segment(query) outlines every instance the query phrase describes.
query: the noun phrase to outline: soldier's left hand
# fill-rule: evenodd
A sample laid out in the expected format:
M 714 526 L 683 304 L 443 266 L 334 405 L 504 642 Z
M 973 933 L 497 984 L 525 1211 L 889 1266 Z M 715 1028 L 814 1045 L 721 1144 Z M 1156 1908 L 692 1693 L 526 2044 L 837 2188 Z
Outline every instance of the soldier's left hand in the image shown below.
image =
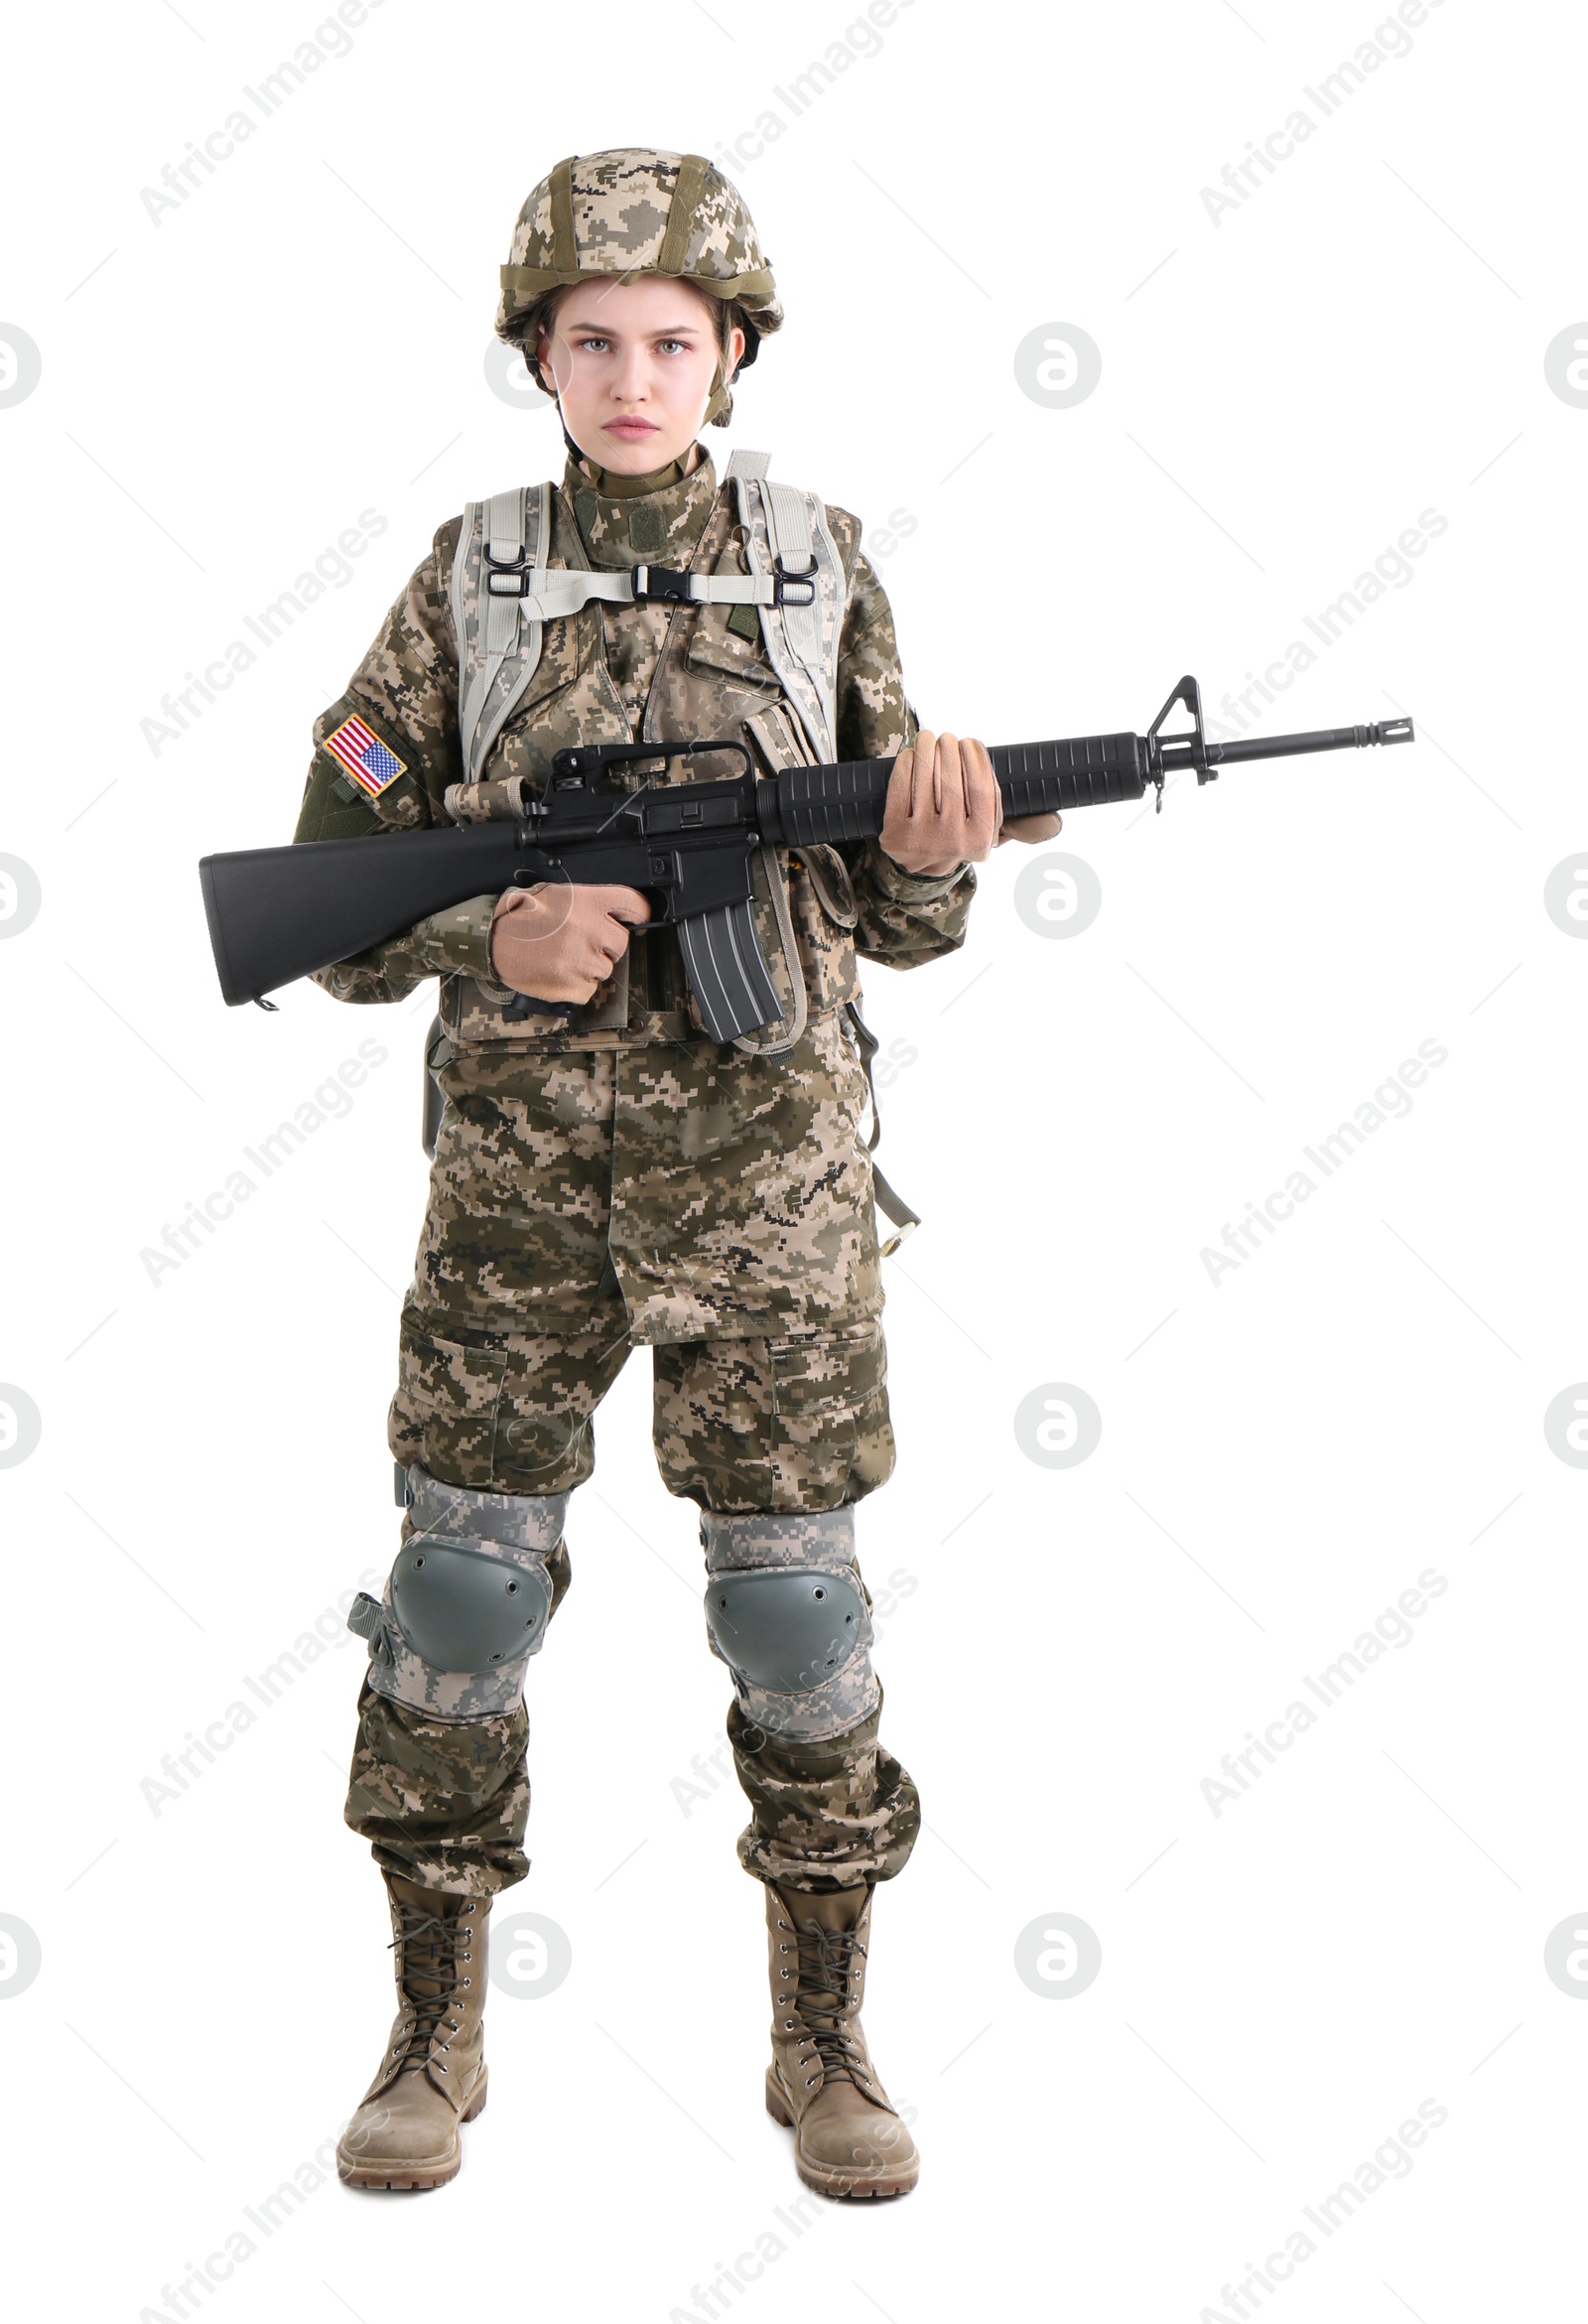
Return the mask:
M 889 782 L 880 846 L 904 870 L 920 877 L 945 877 L 965 863 L 983 861 L 1007 838 L 1034 845 L 1058 835 L 1061 825 L 1057 814 L 1003 820 L 1001 796 L 986 746 L 978 740 L 922 730 L 897 757 Z

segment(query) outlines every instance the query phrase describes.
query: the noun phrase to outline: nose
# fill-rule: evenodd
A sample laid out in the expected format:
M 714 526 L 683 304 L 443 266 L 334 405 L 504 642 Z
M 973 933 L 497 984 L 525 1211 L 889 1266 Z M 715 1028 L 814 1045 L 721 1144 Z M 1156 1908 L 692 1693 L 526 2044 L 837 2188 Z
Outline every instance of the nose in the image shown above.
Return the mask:
M 620 356 L 614 371 L 611 389 L 614 399 L 624 403 L 645 401 L 648 397 L 648 369 L 646 351 L 642 344 L 632 343 Z

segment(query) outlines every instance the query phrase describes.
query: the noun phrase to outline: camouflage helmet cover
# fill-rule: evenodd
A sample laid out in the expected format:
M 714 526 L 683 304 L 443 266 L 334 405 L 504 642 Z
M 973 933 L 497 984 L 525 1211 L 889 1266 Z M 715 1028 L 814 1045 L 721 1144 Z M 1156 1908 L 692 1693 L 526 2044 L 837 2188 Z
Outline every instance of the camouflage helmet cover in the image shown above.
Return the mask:
M 759 338 L 781 327 L 784 313 L 746 205 L 736 189 L 705 157 L 644 149 L 618 149 L 563 161 L 529 194 L 515 225 L 508 263 L 500 269 L 501 292 L 494 326 L 498 337 L 524 350 L 532 379 L 541 384 L 532 356 L 539 313 L 550 291 L 604 274 L 625 280 L 650 273 L 683 279 L 718 302 L 736 301 L 749 326 L 741 367 L 754 359 Z M 725 385 L 716 385 L 707 416 L 725 422 L 732 406 Z

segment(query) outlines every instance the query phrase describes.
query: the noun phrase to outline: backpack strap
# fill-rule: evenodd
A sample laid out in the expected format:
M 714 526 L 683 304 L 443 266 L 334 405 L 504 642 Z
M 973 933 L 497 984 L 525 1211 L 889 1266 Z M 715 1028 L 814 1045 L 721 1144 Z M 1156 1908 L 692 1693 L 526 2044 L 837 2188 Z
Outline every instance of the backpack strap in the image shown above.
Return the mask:
M 545 621 L 574 615 L 592 602 L 751 606 L 782 639 L 785 622 L 794 617 L 796 646 L 773 663 L 781 676 L 810 645 L 806 632 L 820 616 L 821 597 L 808 537 L 807 496 L 778 486 L 777 530 L 756 567 L 747 575 L 712 575 L 642 564 L 630 570 L 549 569 L 553 485 L 516 488 L 466 506 L 452 569 L 451 604 L 460 664 L 460 731 L 464 782 L 474 784 L 492 745 L 539 665 Z M 809 729 L 815 697 L 809 680 L 796 706 Z M 787 561 L 781 563 L 775 541 L 786 545 Z
M 827 524 L 825 505 L 814 492 L 768 479 L 769 456 L 742 450 L 731 455 L 724 479 L 735 488 L 745 561 L 762 591 L 750 600 L 758 607 L 766 654 L 800 720 L 817 763 L 837 760 L 837 689 L 839 646 L 848 586 L 839 552 Z
M 500 729 L 538 667 L 542 646 L 543 620 L 524 607 L 534 604 L 529 591 L 545 577 L 550 546 L 552 486 L 547 481 L 533 490 L 521 486 L 465 508 L 452 574 L 452 614 L 459 654 L 461 750 L 465 781 L 472 782 Z

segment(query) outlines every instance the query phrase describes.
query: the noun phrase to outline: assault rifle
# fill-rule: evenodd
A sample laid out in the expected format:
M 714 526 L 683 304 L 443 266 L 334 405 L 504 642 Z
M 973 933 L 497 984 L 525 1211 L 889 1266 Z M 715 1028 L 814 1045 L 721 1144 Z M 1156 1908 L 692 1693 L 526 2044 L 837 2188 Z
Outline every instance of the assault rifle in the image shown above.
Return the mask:
M 676 925 L 687 978 L 711 1037 L 722 1042 L 778 1021 L 782 1013 L 756 938 L 750 910 L 752 858 L 760 846 L 855 842 L 880 833 L 892 758 L 790 767 L 759 777 L 744 744 L 721 740 L 581 746 L 557 752 L 543 797 L 526 801 L 524 816 L 443 829 L 209 855 L 199 866 L 209 933 L 226 1004 L 259 1003 L 273 989 L 391 939 L 430 915 L 475 896 L 546 881 L 627 885 L 646 893 L 656 925 Z M 1176 770 L 1195 769 L 1199 786 L 1229 763 L 1413 741 L 1412 719 L 1214 744 L 1205 740 L 1198 682 L 1186 676 L 1144 736 L 1126 733 L 991 749 L 1006 820 L 1137 799 Z M 728 777 L 620 789 L 599 787 L 609 769 L 637 762 L 690 758 L 719 752 L 738 756 L 743 770 Z M 1161 732 L 1176 704 L 1193 720 L 1190 731 Z

